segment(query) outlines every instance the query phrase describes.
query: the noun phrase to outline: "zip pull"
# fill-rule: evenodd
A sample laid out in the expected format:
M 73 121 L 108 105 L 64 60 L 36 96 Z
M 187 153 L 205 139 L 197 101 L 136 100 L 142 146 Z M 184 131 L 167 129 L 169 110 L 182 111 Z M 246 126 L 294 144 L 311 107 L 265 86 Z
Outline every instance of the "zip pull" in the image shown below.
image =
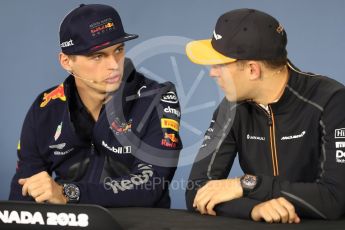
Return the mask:
M 91 155 L 94 155 L 95 151 L 94 152 L 95 148 L 94 144 L 95 143 L 91 142 L 91 147 L 90 145 L 91 149 Z
M 271 126 L 273 125 L 272 117 L 270 114 L 268 117 L 268 125 Z
M 273 113 L 272 109 L 270 105 L 268 105 L 268 112 L 267 110 L 268 114 L 268 125 L 271 126 L 273 125 L 273 121 L 272 114 Z

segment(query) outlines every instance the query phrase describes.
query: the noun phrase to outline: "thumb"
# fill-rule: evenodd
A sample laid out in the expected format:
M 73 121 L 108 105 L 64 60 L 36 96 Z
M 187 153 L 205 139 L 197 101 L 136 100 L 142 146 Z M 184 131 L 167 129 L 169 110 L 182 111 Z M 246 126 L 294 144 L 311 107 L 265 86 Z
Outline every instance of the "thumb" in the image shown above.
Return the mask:
M 18 180 L 18 182 L 20 185 L 24 185 L 27 180 L 27 178 L 22 178 Z
M 296 216 L 294 220 L 294 223 L 298 224 L 298 222 L 299 224 L 301 220 L 300 219 L 297 215 L 296 213 Z

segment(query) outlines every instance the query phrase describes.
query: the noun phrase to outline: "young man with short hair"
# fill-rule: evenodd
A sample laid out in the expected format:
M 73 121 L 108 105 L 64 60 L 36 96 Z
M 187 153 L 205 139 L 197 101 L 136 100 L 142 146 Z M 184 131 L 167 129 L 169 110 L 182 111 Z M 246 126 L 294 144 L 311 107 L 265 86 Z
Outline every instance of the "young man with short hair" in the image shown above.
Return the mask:
M 18 166 L 11 185 L 10 199 L 62 204 L 69 203 L 90 203 L 109 207 L 140 206 L 170 208 L 169 192 L 166 185 L 173 177 L 182 143 L 179 137 L 179 117 L 173 114 L 164 112 L 164 108 L 170 107 L 180 112 L 178 100 L 173 83 L 168 82 L 159 84 L 137 72 L 130 60 L 125 58 L 125 42 L 138 36 L 125 33 L 118 13 L 113 7 L 99 4 L 82 5 L 67 14 L 60 26 L 60 41 L 62 51 L 59 56 L 61 65 L 70 74 L 62 84 L 52 88 L 39 95 L 31 107 L 25 119 L 18 149 Z
M 288 223 L 299 223 L 301 217 L 336 219 L 344 214 L 345 206 L 345 159 L 345 114 L 342 106 L 345 100 L 345 89 L 342 84 L 323 76 L 301 72 L 288 61 L 286 48 L 287 40 L 286 32 L 281 24 L 272 16 L 254 9 L 240 9 L 226 12 L 218 19 L 212 39 L 195 41 L 187 43 L 186 52 L 191 61 L 203 65 L 211 65 L 210 74 L 225 93 L 225 98 L 215 112 L 191 171 L 186 197 L 188 210 L 196 210 L 203 214 L 248 218 L 257 221 Z M 227 178 L 237 153 L 241 168 L 245 174 L 240 178 Z

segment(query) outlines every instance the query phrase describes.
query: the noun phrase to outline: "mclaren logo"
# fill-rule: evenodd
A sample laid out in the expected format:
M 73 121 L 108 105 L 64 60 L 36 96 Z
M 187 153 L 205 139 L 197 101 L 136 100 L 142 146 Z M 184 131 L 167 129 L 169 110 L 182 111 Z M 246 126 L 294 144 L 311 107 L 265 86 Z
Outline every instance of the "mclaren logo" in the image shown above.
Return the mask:
M 222 37 L 219 33 L 218 35 L 214 30 L 213 32 L 214 38 L 217 40 L 222 39 Z
M 306 131 L 302 131 L 300 134 L 288 136 L 284 136 L 280 139 L 283 140 L 288 140 L 302 138 L 306 133 Z

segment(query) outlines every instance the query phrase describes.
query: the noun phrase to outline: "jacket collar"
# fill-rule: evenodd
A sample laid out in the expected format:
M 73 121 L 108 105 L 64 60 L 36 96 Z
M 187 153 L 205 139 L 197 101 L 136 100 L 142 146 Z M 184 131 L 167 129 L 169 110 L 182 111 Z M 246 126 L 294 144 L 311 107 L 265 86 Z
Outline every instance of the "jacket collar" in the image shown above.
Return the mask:
M 291 89 L 295 91 L 299 91 L 304 87 L 302 83 L 300 74 L 290 69 L 289 70 L 289 78 L 284 90 L 283 94 L 279 100 L 277 102 L 270 104 L 272 111 L 276 114 L 286 113 L 290 111 L 291 111 L 292 105 L 297 102 L 296 101 L 298 98 L 292 93 Z
M 106 103 L 104 111 L 107 113 L 107 116 L 112 115 L 116 112 L 116 115 L 121 115 L 121 117 L 126 117 L 128 116 L 134 102 L 135 101 L 126 101 L 127 96 L 135 95 L 138 89 L 139 83 L 140 85 L 139 78 L 137 77 L 137 73 L 131 60 L 126 58 L 125 60 L 125 64 L 123 80 L 118 90 L 117 90 L 112 94 L 112 98 Z M 76 109 L 81 110 L 86 109 L 80 98 L 75 84 L 75 80 L 73 76 L 69 75 L 64 82 L 64 91 L 68 104 L 68 111 L 70 115 L 71 110 Z

